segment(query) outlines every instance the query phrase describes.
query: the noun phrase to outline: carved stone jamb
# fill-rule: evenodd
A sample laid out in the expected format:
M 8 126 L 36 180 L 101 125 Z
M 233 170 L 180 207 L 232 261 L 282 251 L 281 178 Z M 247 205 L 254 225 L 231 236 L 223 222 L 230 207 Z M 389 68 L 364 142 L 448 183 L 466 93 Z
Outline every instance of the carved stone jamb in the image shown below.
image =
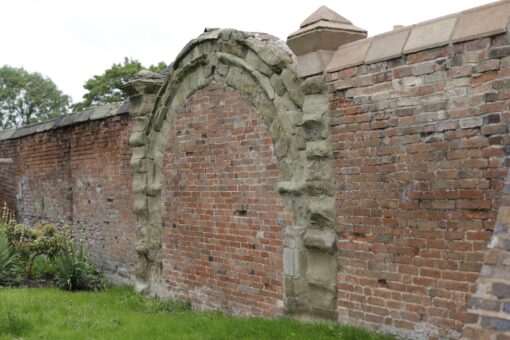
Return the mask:
M 129 139 L 129 144 L 132 154 L 130 163 L 133 171 L 133 202 L 133 208 L 136 218 L 135 225 L 137 233 L 136 248 L 138 259 L 136 266 L 136 290 L 148 292 L 155 289 L 158 284 L 156 280 L 161 276 L 161 259 L 160 228 L 151 224 L 149 220 L 149 209 L 147 195 L 147 177 L 152 170 L 146 156 L 148 138 L 146 134 L 147 128 L 157 96 L 157 94 L 163 83 L 163 76 L 153 72 L 143 70 L 136 75 L 132 81 L 121 87 L 121 90 L 128 94 L 131 106 L 129 112 L 132 122 L 132 132 Z
M 296 72 L 296 58 L 284 43 L 271 36 L 260 33 L 248 33 L 227 29 L 222 30 L 214 29 L 206 32 L 186 45 L 174 62 L 157 96 L 155 103 L 149 102 L 146 109 L 145 95 L 139 96 L 145 90 L 136 90 L 136 80 L 132 85 L 133 89 L 134 114 L 149 114 L 149 106 L 153 106 L 149 122 L 135 126 L 134 132 L 130 141 L 133 151 L 135 206 L 140 237 L 139 248 L 140 259 L 139 274 L 141 288 L 146 288 L 149 293 L 161 296 L 173 296 L 176 292 L 170 287 L 165 287 L 160 268 L 172 264 L 162 261 L 161 223 L 162 219 L 161 170 L 172 124 L 185 105 L 189 97 L 198 90 L 214 82 L 233 88 L 254 105 L 263 118 L 272 138 L 280 173 L 279 192 L 290 200 L 294 217 L 293 225 L 285 226 L 283 260 L 285 300 L 286 312 L 304 319 L 336 319 L 336 269 L 334 224 L 335 220 L 334 197 L 332 186 L 332 160 L 329 139 L 327 101 L 322 77 L 314 78 L 317 83 L 303 82 Z

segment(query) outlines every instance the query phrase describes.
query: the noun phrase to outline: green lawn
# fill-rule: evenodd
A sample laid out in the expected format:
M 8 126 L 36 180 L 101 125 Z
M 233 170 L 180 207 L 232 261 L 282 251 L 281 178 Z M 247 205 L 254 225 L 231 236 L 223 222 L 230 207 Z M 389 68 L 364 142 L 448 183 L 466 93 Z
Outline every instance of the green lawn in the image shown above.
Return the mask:
M 257 318 L 242 319 L 224 316 L 219 313 L 189 311 L 185 305 L 173 302 L 148 299 L 132 292 L 131 287 L 118 287 L 102 292 L 84 292 L 72 293 L 54 289 L 20 289 L 0 288 L 0 339 L 138 339 L 305 339 L 391 339 L 362 330 L 330 323 L 303 324 L 293 320 L 283 318 L 268 320 Z

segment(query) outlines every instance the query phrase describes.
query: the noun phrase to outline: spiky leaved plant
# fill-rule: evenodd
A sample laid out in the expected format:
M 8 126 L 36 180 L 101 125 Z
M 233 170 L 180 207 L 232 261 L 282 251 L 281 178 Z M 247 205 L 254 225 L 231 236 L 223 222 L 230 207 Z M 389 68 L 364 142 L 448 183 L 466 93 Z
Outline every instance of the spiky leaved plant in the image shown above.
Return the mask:
M 93 267 L 88 261 L 87 253 L 84 240 L 81 236 L 78 243 L 78 247 L 76 247 L 76 243 L 68 229 L 67 232 L 67 237 L 65 241 L 65 245 L 60 254 L 56 259 L 56 281 L 59 287 L 65 290 L 98 290 L 104 288 L 102 277 L 102 274 Z
M 19 258 L 15 251 L 14 247 L 12 246 L 7 237 L 3 232 L 0 232 L 0 283 L 7 283 L 13 280 L 16 274 L 16 267 L 18 263 Z

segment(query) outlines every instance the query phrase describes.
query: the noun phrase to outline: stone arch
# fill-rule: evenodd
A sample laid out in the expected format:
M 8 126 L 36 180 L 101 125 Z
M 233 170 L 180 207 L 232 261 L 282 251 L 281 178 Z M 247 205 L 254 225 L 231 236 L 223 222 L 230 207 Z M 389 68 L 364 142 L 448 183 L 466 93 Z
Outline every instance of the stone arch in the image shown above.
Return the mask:
M 322 78 L 305 84 L 296 74 L 295 57 L 284 43 L 269 35 L 217 29 L 206 32 L 189 43 L 177 57 L 164 80 L 154 74 L 144 73 L 123 89 L 130 95 L 134 131 L 129 141 L 133 150 L 132 165 L 135 174 L 133 186 L 134 194 L 134 209 L 137 219 L 139 264 L 137 269 L 138 287 L 163 297 L 168 294 L 162 282 L 161 225 L 162 221 L 161 198 L 161 170 L 170 128 L 190 96 L 213 82 L 226 85 L 236 90 L 253 105 L 262 116 L 272 138 L 280 172 L 279 192 L 292 198 L 294 225 L 286 227 L 284 234 L 284 265 L 286 308 L 289 312 L 336 318 L 336 261 L 334 257 L 335 242 L 334 223 L 335 205 L 331 181 L 332 163 L 327 129 L 327 99 Z

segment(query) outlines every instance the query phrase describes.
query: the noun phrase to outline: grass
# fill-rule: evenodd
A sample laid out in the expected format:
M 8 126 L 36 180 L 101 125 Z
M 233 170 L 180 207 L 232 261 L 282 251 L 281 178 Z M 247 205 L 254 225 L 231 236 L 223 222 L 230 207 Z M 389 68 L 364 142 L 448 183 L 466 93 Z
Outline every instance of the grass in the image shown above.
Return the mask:
M 134 293 L 130 287 L 117 287 L 101 292 L 76 292 L 72 293 L 48 288 L 25 288 L 21 289 L 7 288 L 0 288 L 0 339 L 124 339 L 255 339 L 259 340 L 264 339 L 346 339 L 359 340 L 392 339 L 391 337 L 379 335 L 352 327 L 329 323 L 303 324 L 287 318 L 271 319 L 252 318 L 242 319 L 225 316 L 216 312 L 203 312 L 191 311 L 185 303 L 148 299 Z

